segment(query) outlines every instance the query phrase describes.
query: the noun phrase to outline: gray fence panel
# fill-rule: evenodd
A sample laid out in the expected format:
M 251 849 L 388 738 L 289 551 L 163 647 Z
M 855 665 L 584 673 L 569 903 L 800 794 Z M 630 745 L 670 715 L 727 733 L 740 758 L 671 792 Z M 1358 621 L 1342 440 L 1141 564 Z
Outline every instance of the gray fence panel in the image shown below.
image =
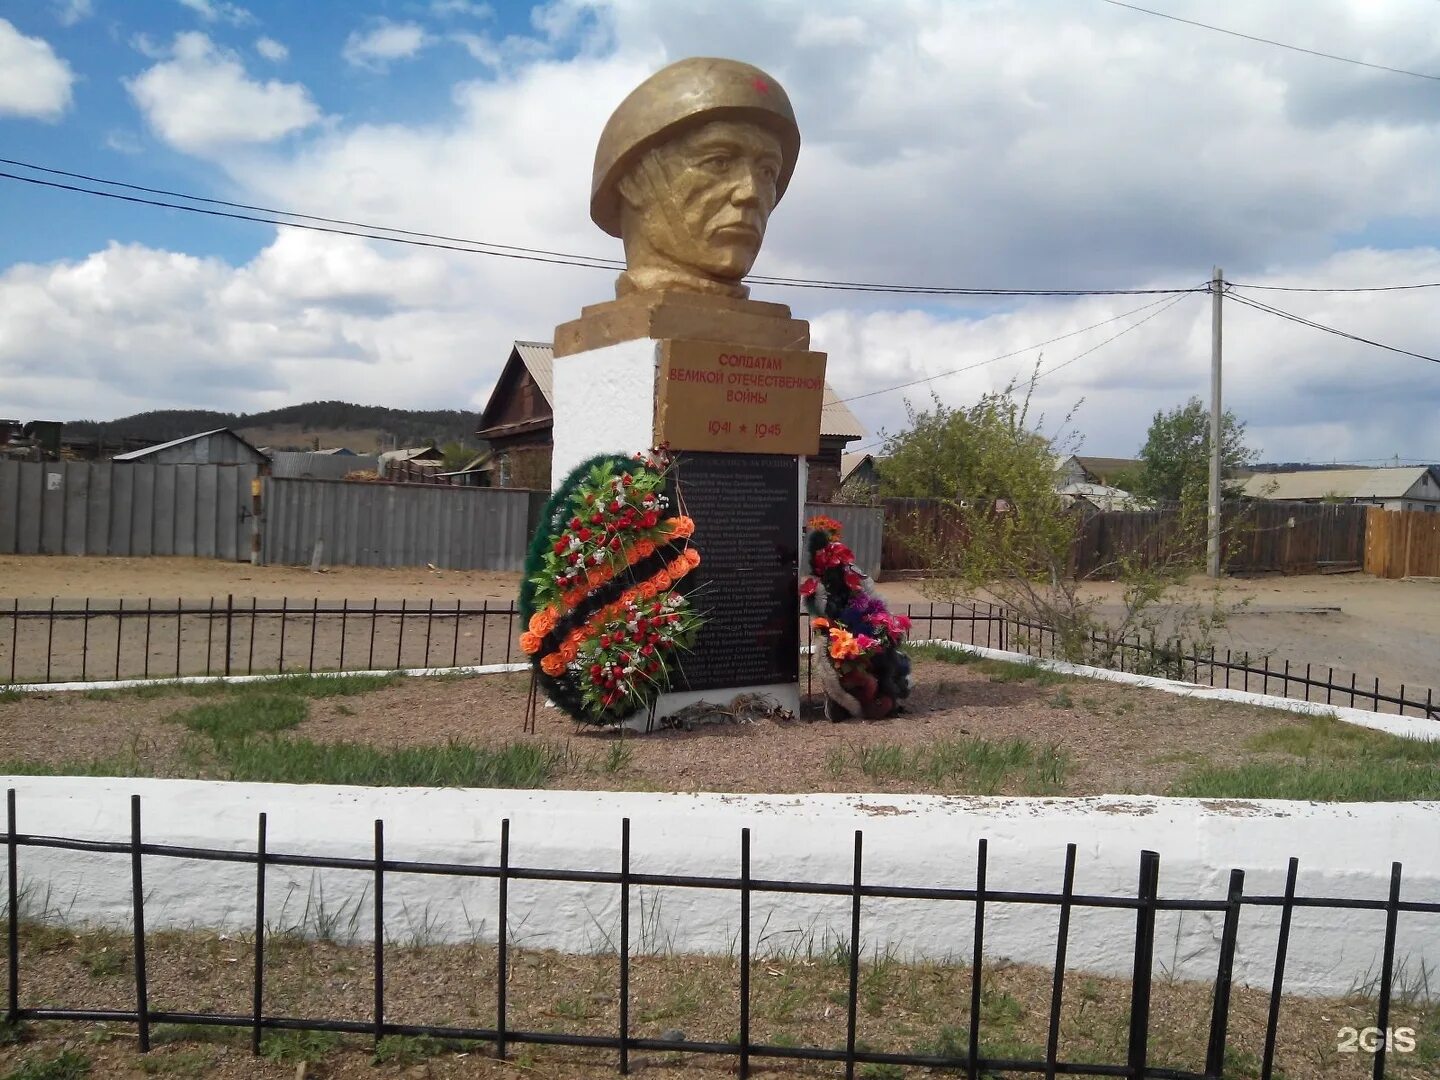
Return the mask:
M 64 515 L 62 527 L 61 552 L 66 555 L 83 555 L 85 551 L 85 519 L 90 488 L 88 463 L 74 462 L 64 465 Z
M 300 452 L 276 451 L 271 454 L 271 475 L 284 478 L 342 479 L 351 471 L 379 471 L 379 456 L 371 455 L 337 456 Z
M 112 465 L 108 462 L 94 462 L 88 464 L 90 491 L 84 533 L 85 554 L 111 554 L 109 543 L 110 517 L 113 496 Z
M 213 558 L 217 555 L 216 530 L 216 504 L 218 496 L 219 475 L 211 470 L 196 471 L 196 490 L 194 502 L 194 555 Z
M 0 460 L 0 554 L 13 554 L 17 552 L 18 546 L 20 503 L 19 483 L 20 473 L 19 462 Z
M 18 552 L 22 554 L 40 554 L 45 480 L 44 465 L 28 465 L 21 465 L 19 487 L 20 505 L 18 518 L 19 532 L 17 544 Z
M 521 570 L 528 541 L 529 492 L 515 490 L 406 484 L 333 481 L 269 476 L 265 481 L 262 557 L 266 563 L 295 565 L 309 562 L 316 540 L 324 540 L 324 562 L 336 565 L 419 566 L 429 564 L 448 569 Z
M 841 524 L 845 544 L 850 547 L 862 572 L 874 579 L 880 572 L 884 518 L 884 508 L 844 504 L 806 503 L 806 519 L 822 514 L 833 518 Z
M 175 503 L 175 540 L 174 555 L 197 556 L 197 503 L 199 491 L 199 475 L 194 467 L 176 470 Z
M 173 555 L 175 550 L 175 467 L 164 468 L 156 464 L 150 467 L 153 471 L 154 497 L 153 530 L 150 553 L 154 555 Z

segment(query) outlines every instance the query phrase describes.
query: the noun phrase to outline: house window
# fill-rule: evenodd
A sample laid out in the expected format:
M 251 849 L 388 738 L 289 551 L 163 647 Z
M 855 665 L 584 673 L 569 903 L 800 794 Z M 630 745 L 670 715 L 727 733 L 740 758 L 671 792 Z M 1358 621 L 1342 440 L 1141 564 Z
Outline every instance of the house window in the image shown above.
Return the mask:
M 1423 508 L 1427 512 L 1435 512 L 1437 509 L 1436 505 L 1432 504 L 1428 504 Z

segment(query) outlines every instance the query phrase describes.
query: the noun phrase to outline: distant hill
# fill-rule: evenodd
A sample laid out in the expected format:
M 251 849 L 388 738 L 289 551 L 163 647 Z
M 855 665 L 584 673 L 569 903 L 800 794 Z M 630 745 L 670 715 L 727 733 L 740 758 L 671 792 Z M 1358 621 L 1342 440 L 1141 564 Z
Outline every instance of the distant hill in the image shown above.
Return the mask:
M 257 445 L 281 449 L 312 449 L 318 438 L 320 447 L 346 446 L 360 454 L 402 446 L 459 441 L 474 446 L 478 413 L 449 410 L 408 410 L 324 400 L 255 413 L 229 413 L 207 410 L 155 410 L 108 421 L 66 421 L 66 436 L 128 437 L 160 442 L 222 427 L 230 428 Z

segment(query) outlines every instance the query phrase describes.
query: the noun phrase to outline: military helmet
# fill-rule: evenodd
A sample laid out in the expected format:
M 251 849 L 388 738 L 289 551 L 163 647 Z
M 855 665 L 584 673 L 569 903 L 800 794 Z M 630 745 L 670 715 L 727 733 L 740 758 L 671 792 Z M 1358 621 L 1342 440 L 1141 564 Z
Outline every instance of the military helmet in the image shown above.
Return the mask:
M 695 57 L 678 61 L 653 74 L 628 95 L 609 118 L 597 147 L 592 181 L 591 218 L 606 232 L 619 238 L 621 216 L 618 183 L 634 162 L 648 149 L 684 129 L 715 120 L 741 120 L 759 123 L 769 129 L 780 140 L 783 162 L 776 183 L 777 201 L 783 195 L 794 169 L 801 139 L 791 104 L 783 88 L 773 78 L 752 65 L 728 59 Z

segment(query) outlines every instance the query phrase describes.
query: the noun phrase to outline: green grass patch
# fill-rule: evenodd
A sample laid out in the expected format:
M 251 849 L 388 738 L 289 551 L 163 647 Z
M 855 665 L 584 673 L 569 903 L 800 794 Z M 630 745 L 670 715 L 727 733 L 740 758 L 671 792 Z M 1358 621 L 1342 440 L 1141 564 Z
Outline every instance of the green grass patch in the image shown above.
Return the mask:
M 1033 662 L 986 659 L 981 659 L 977 664 L 977 669 L 989 676 L 991 682 L 1005 683 L 1018 682 L 1033 682 L 1037 685 L 1044 687 L 1072 681 L 1074 676 L 1050 670 Z
M 904 647 L 904 652 L 913 659 L 927 659 L 957 665 L 967 665 L 979 661 L 980 657 L 967 651 L 932 643 L 908 644 Z
M 269 734 L 294 728 L 305 719 L 308 713 L 308 703 L 303 697 L 271 694 L 247 694 L 230 699 L 196 706 L 169 717 L 170 721 L 181 724 L 191 731 L 208 736 L 218 743 L 245 739 L 253 735 Z
M 1258 753 L 1287 756 L 1291 760 L 1267 760 L 1232 766 L 1199 765 L 1184 772 L 1169 792 L 1177 796 L 1223 798 L 1278 798 L 1327 801 L 1396 801 L 1440 799 L 1440 743 L 1408 739 L 1347 724 L 1329 715 L 1263 732 L 1246 743 L 1247 748 Z
M 64 1050 L 58 1056 L 29 1059 L 8 1073 L 3 1080 L 79 1080 L 91 1071 L 91 1060 L 79 1050 Z
M 8 703 L 17 702 L 23 699 L 25 692 L 9 688 L 0 688 L 0 703 Z
M 355 675 L 321 674 L 278 675 L 253 682 L 237 683 L 219 682 L 155 683 L 116 689 L 97 689 L 80 692 L 85 700 L 147 700 L 171 696 L 199 698 L 243 698 L 256 695 L 269 696 L 279 695 L 313 699 L 365 694 L 397 685 L 405 677 L 391 673 Z M 8 691 L 18 696 L 19 691 Z
M 894 744 L 872 744 L 847 751 L 831 751 L 826 760 L 827 771 L 838 780 L 849 768 L 856 768 L 870 780 L 921 782 L 934 787 L 966 793 L 991 794 L 1005 786 L 1026 794 L 1048 794 L 1061 790 L 1069 763 L 1067 754 L 1056 744 L 1036 745 L 1023 739 L 991 740 L 975 737 L 936 738 L 909 748 Z
M 227 779 L 241 781 L 386 786 L 487 787 L 532 788 L 542 787 L 569 761 L 563 748 L 537 743 L 509 743 L 494 749 L 453 741 L 445 745 L 383 749 L 360 743 L 317 743 L 312 741 L 269 738 L 244 740 L 220 748 L 219 767 Z

